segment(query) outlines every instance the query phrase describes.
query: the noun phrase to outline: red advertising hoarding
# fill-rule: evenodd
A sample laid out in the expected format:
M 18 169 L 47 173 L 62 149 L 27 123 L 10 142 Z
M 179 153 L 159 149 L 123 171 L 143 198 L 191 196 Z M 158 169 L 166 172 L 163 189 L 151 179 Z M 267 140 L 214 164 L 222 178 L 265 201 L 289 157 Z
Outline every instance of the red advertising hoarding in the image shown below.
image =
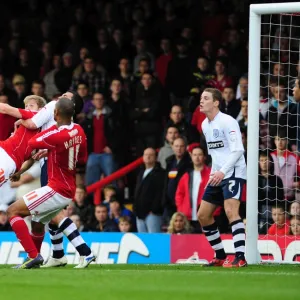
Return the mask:
M 300 262 L 300 237 L 286 236 L 260 236 L 258 242 L 258 249 L 263 260 L 270 260 L 278 262 L 283 261 L 287 262 L 298 261 Z M 195 256 L 202 260 L 210 261 L 213 257 L 214 253 L 204 235 L 190 234 L 188 235 L 172 235 L 171 240 L 171 263 L 183 263 L 188 262 L 191 257 Z M 232 236 L 228 234 L 221 235 L 225 251 L 229 255 L 234 253 L 234 249 L 232 240 Z

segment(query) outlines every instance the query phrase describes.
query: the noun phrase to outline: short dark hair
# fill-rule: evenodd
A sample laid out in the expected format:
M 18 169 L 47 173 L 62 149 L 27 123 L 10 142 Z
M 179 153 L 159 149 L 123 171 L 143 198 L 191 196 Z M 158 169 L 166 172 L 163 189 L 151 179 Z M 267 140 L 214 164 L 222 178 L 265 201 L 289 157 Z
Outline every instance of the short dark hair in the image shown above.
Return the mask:
M 95 206 L 95 211 L 97 207 L 98 209 L 98 207 L 101 208 L 105 208 L 108 213 L 108 207 L 104 204 L 99 204 Z
M 87 192 L 86 186 L 83 184 L 77 184 L 76 187 L 77 188 L 84 191 L 85 192 Z
M 65 118 L 72 118 L 75 112 L 75 107 L 73 102 L 69 99 L 65 97 L 63 97 L 58 100 L 56 104 L 56 108 L 58 111 L 59 115 Z
M 34 80 L 32 83 L 32 87 L 34 84 L 38 84 L 43 86 L 44 89 L 45 87 L 45 82 L 42 80 Z
M 71 100 L 73 102 L 75 109 L 74 113 L 77 115 L 78 114 L 82 111 L 84 104 L 82 97 L 76 92 L 72 92 L 73 94 L 73 96 Z

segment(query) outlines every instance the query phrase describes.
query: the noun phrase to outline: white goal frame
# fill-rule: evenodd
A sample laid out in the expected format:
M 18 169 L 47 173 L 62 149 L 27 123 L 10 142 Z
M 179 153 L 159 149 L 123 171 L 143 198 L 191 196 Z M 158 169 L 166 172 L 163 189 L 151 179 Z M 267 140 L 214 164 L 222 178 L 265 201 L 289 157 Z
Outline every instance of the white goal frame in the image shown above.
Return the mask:
M 247 212 L 246 217 L 247 221 L 246 232 L 246 256 L 248 264 L 257 264 L 261 262 L 260 255 L 258 251 L 258 184 L 259 136 L 259 107 L 260 85 L 260 62 L 261 40 L 261 16 L 264 15 L 288 13 L 300 13 L 300 2 L 288 2 L 286 3 L 254 4 L 250 5 L 249 44 L 249 72 L 248 107 L 248 130 L 247 134 L 248 138 L 247 145 L 247 199 L 246 206 Z

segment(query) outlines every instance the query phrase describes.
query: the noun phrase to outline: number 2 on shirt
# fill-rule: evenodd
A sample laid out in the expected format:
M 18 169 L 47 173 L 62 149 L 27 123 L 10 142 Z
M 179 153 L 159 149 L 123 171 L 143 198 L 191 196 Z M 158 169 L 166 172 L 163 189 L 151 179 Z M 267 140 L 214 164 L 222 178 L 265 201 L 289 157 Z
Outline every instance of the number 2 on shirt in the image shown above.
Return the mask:
M 75 145 L 69 148 L 69 165 L 68 163 L 69 170 L 74 170 L 74 169 L 76 166 L 78 156 L 80 145 L 78 144 L 79 145 Z

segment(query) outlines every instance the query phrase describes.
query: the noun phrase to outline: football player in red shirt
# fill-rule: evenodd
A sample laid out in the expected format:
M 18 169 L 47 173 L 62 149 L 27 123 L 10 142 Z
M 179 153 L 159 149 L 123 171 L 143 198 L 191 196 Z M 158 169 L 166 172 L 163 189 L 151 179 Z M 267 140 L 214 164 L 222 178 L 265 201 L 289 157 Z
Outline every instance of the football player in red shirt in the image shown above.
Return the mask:
M 31 156 L 31 151 L 28 145 L 29 140 L 39 131 L 38 129 L 34 130 L 30 130 L 24 127 L 25 126 L 20 126 L 11 137 L 4 141 L 0 141 L 0 189 L 5 185 L 3 184 L 8 184 L 9 176 L 20 169 L 24 161 L 29 159 Z M 42 97 L 32 95 L 28 96 L 24 99 L 25 109 L 19 109 L 3 103 L 0 103 L 0 113 L 10 115 L 14 117 L 19 118 L 28 119 L 34 116 L 41 108 L 45 106 L 46 102 Z M 6 196 L 1 193 L 0 192 L 0 200 Z
M 74 113 L 74 105 L 68 98 L 61 98 L 56 104 L 54 115 L 57 124 L 38 134 L 29 141 L 29 146 L 33 149 L 48 149 L 48 185 L 35 190 L 25 195 L 22 199 L 17 201 L 10 206 L 7 211 L 11 226 L 28 255 L 27 260 L 18 268 L 24 268 L 28 269 L 39 266 L 44 262 L 36 247 L 25 223 L 23 218 L 30 215 L 34 221 L 44 224 L 48 223 L 56 215 L 71 202 L 74 195 L 75 187 L 76 164 L 85 164 L 87 157 L 87 150 L 86 137 L 83 130 L 79 125 L 72 122 L 72 117 Z M 89 259 L 92 261 L 96 259 L 92 254 Z M 60 222 L 57 227 L 62 230 Z

